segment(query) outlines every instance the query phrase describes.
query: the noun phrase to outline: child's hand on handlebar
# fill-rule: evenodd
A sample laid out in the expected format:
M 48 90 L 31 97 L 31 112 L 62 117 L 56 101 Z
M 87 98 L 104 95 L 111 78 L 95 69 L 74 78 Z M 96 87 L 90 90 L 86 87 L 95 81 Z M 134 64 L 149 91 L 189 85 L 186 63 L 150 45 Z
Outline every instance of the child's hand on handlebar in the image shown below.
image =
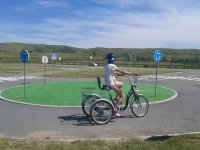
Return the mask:
M 139 73 L 135 73 L 135 76 L 141 76 L 141 74 Z

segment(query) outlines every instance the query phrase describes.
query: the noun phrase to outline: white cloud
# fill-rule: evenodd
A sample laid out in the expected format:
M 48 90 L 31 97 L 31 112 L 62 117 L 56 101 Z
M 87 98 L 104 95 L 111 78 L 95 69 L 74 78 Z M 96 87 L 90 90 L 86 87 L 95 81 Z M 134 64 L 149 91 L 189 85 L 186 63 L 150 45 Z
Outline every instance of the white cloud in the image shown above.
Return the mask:
M 192 4 L 185 0 L 181 1 L 181 4 L 179 0 L 169 1 L 157 0 L 153 1 L 149 0 L 142 1 L 130 0 L 125 1 L 121 0 L 108 0 L 110 1 L 102 0 L 103 1 L 92 0 L 93 2 L 107 5 L 130 6 L 135 6 L 148 4 L 154 11 L 150 12 L 140 11 L 124 11 L 115 9 L 111 10 L 103 7 L 95 9 L 90 9 L 90 11 L 78 10 L 73 13 L 81 14 L 81 16 L 73 17 L 65 17 L 65 16 L 42 18 L 40 22 L 35 23 L 13 22 L 9 22 L 5 23 L 4 21 L 0 22 L 0 31 L 1 35 L 4 35 L 4 41 L 15 41 L 35 43 L 58 44 L 62 44 L 80 47 L 135 47 L 141 48 L 156 47 L 171 47 L 180 48 L 178 47 L 188 48 L 193 47 L 200 48 L 200 22 L 199 18 L 200 14 L 200 10 L 198 9 L 199 3 L 192 7 Z M 66 7 L 68 6 L 59 2 L 38 0 L 34 2 L 34 7 L 30 5 L 32 8 L 36 7 L 53 8 L 62 8 L 62 6 Z

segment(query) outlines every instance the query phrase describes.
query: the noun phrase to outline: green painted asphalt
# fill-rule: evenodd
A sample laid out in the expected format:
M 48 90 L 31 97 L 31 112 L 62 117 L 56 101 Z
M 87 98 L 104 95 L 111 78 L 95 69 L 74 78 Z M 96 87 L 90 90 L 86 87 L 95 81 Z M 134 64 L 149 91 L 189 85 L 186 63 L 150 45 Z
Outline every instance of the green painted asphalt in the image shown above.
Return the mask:
M 20 86 L 14 87 L 1 91 L 1 97 L 6 100 L 22 103 L 38 105 L 63 106 L 81 106 L 82 96 L 83 93 L 88 94 L 97 94 L 101 96 L 103 98 L 108 98 L 108 93 L 109 92 L 100 90 L 96 82 L 65 82 L 59 83 L 61 82 L 57 83 L 35 84 L 29 84 L 25 85 L 25 98 L 24 95 L 24 86 Z M 142 94 L 150 101 L 148 102 L 153 102 L 162 101 L 170 98 L 174 96 L 176 93 L 170 89 L 158 86 L 157 89 L 157 94 L 155 98 L 155 89 L 154 85 L 146 84 L 148 85 L 144 85 L 144 90 Z M 123 88 L 123 93 L 127 94 L 130 88 L 130 84 L 128 83 L 127 82 Z M 112 93 L 114 95 L 115 95 L 113 91 Z

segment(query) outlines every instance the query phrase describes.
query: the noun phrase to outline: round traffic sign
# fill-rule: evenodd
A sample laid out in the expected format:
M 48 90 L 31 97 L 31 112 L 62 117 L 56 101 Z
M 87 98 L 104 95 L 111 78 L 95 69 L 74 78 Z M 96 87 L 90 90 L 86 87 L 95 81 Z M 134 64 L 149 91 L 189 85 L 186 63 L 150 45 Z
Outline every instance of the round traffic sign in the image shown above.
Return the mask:
M 47 64 L 48 62 L 48 57 L 46 56 L 42 56 L 42 63 Z
M 22 50 L 20 54 L 20 58 L 22 62 L 23 63 L 27 63 L 29 60 L 29 54 L 27 50 Z
M 125 61 L 129 62 L 133 59 L 132 58 L 131 54 L 127 53 L 125 56 Z
M 157 64 L 158 63 L 160 62 L 162 58 L 162 54 L 160 50 L 156 50 L 154 53 L 154 60 Z

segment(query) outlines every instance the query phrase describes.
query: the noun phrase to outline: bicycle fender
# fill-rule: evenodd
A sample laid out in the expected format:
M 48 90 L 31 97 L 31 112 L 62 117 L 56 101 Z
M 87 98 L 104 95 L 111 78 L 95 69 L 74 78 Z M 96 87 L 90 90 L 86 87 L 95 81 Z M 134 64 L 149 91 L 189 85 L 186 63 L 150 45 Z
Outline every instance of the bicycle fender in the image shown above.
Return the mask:
M 99 95 L 95 94 L 88 94 L 90 95 L 83 94 L 82 99 L 82 103 L 81 104 L 83 104 L 83 102 L 87 99 L 89 98 L 87 97 L 95 97 L 99 99 L 101 99 L 101 97 Z
M 110 105 L 111 103 L 111 105 L 114 109 L 114 106 L 110 100 L 106 99 L 100 99 L 102 98 L 98 99 L 97 101 L 101 101 L 102 100 L 108 102 Z

